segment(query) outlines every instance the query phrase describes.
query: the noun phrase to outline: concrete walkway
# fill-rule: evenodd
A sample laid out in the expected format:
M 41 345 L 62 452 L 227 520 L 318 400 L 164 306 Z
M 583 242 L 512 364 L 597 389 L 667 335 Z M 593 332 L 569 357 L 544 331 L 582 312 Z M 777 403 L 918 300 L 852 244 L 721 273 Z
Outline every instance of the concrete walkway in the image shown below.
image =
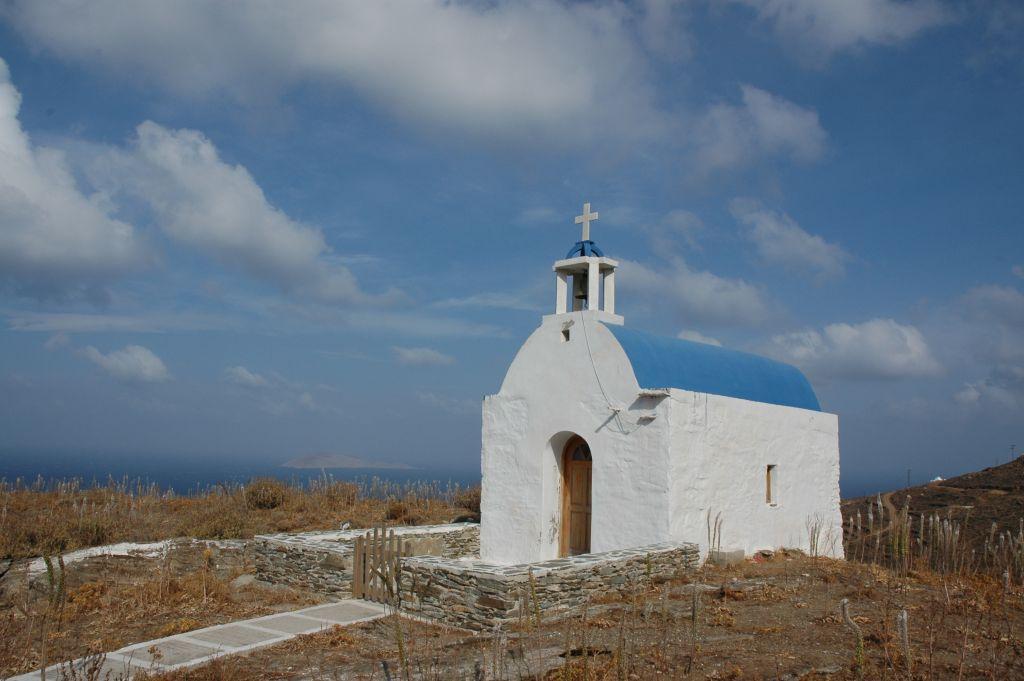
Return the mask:
M 382 618 L 386 613 L 383 605 L 361 600 L 345 600 L 287 612 L 200 629 L 168 637 L 131 645 L 106 655 L 99 678 L 105 679 L 108 672 L 111 681 L 130 678 L 137 671 L 163 672 L 202 664 L 218 657 L 249 651 L 285 641 L 299 635 L 312 633 L 338 625 L 347 625 Z M 67 669 L 67 664 L 48 667 L 45 680 L 62 679 L 61 668 Z M 32 681 L 41 679 L 40 671 L 35 671 L 13 677 L 9 681 Z M 77 660 L 69 664 L 80 670 L 85 665 L 85 660 Z

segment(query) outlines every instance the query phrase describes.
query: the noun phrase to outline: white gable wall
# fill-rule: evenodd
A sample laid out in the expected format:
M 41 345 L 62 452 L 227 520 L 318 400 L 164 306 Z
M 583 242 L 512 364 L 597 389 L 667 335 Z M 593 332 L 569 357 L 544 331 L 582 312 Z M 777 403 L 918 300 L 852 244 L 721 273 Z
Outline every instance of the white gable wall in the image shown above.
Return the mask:
M 483 408 L 481 557 L 485 560 L 509 564 L 551 559 L 558 556 L 561 518 L 561 449 L 572 433 L 587 440 L 593 456 L 591 550 L 596 552 L 666 541 L 669 534 L 669 480 L 667 474 L 670 430 L 667 404 L 637 404 L 639 388 L 625 353 L 594 312 L 549 316 L 521 347 L 498 394 L 486 398 Z M 648 424 L 637 425 L 637 416 L 653 407 L 656 418 Z M 569 342 L 562 341 L 563 322 L 573 319 Z M 608 402 L 623 409 L 621 417 L 616 419 Z M 599 386 L 588 350 L 588 343 L 601 380 Z
M 843 556 L 839 484 L 838 418 L 833 414 L 673 389 L 670 398 L 673 422 L 671 464 L 672 489 L 671 538 L 700 543 L 702 554 L 708 550 L 707 518 L 722 514 L 721 548 L 743 549 L 748 555 L 760 549 L 795 548 L 810 550 L 809 526 L 815 522 L 820 526 L 818 548 L 820 555 Z M 766 467 L 775 464 L 774 507 L 766 504 Z

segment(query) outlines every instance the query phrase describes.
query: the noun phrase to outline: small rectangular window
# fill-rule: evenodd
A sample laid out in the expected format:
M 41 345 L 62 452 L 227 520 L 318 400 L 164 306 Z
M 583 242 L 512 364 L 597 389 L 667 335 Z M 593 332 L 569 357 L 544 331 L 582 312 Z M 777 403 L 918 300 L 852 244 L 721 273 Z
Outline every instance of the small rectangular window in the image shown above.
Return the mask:
M 766 503 L 773 506 L 777 504 L 777 499 L 775 487 L 776 481 L 776 465 L 767 465 L 766 472 Z

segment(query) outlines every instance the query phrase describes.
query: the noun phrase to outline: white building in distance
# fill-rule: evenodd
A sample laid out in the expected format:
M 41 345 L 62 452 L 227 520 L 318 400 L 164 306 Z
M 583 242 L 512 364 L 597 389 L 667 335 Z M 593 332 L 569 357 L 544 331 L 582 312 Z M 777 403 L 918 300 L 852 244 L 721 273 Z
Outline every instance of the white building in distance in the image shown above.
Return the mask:
M 822 411 L 811 385 L 798 369 L 770 359 L 697 342 L 650 335 L 627 327 L 615 310 L 615 261 L 605 256 L 589 237 L 589 222 L 598 218 L 586 203 L 581 217 L 583 237 L 565 259 L 555 262 L 556 288 L 555 310 L 523 344 L 508 370 L 499 392 L 486 398 L 483 405 L 481 558 L 491 563 L 516 564 L 672 541 L 699 542 L 703 554 L 709 549 L 709 525 L 720 523 L 718 547 L 745 552 L 790 547 L 833 557 L 843 557 L 839 485 L 838 417 Z

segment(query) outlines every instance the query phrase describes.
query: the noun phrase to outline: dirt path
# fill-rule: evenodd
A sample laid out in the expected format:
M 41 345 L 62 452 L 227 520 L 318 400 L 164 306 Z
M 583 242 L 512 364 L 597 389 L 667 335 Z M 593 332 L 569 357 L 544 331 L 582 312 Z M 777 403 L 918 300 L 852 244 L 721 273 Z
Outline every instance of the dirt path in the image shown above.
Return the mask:
M 895 492 L 887 492 L 881 495 L 881 499 L 884 507 L 889 513 L 891 518 L 896 518 L 897 510 L 895 506 L 892 502 L 892 497 Z

